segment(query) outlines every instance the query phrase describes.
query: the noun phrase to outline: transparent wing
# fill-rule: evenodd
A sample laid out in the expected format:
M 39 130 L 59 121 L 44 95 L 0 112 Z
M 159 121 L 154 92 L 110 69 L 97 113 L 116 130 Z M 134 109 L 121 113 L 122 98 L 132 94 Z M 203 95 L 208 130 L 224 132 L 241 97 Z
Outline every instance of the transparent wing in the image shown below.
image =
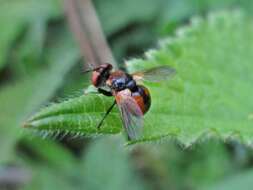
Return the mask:
M 171 79 L 172 78 L 173 78 L 176 73 L 176 71 L 175 69 L 168 66 L 160 66 L 158 67 L 152 68 L 145 71 L 133 73 L 133 76 L 134 80 L 138 81 L 143 80 L 154 82 L 158 82 Z
M 129 140 L 137 140 L 140 136 L 142 132 L 143 124 L 143 114 L 141 110 L 135 100 L 131 96 L 127 96 L 119 94 L 115 96 L 115 98 L 120 111 L 124 127 L 128 135 Z

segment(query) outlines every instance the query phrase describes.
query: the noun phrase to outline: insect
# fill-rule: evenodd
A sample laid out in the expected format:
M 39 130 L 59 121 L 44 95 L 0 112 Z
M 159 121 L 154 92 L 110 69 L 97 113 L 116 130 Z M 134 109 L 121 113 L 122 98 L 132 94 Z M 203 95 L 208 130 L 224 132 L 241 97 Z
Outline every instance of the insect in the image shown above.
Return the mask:
M 128 140 L 136 140 L 141 134 L 142 129 L 143 125 L 143 116 L 149 109 L 151 105 L 151 98 L 149 90 L 145 86 L 138 84 L 142 80 L 146 80 L 154 82 L 157 82 L 171 78 L 175 74 L 175 70 L 173 68 L 166 66 L 161 66 L 141 72 L 137 72 L 132 74 L 119 70 L 113 71 L 112 65 L 108 63 L 105 63 L 96 68 L 87 71 L 92 71 L 92 75 L 91 80 L 93 85 L 97 88 L 98 92 L 104 95 L 109 96 L 114 96 L 115 100 L 111 106 L 110 106 L 98 125 L 98 129 L 102 126 L 103 122 L 107 116 L 111 111 L 116 104 L 120 111 L 123 124 L 128 136 Z

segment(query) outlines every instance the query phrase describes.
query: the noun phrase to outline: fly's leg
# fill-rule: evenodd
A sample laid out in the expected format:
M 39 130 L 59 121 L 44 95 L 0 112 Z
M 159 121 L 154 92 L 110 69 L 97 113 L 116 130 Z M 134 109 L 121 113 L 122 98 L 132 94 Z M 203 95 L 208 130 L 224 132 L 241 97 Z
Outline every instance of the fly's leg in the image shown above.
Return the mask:
M 116 103 L 116 101 L 113 102 L 113 103 L 109 108 L 104 115 L 102 119 L 97 126 L 97 129 L 100 129 L 105 119 L 111 111 L 115 105 Z
M 85 91 L 84 89 L 84 94 L 102 94 L 106 96 L 113 96 L 111 92 L 103 89 L 101 88 L 97 88 L 93 86 L 88 87 Z
M 105 114 L 102 119 L 97 126 L 97 129 L 100 129 L 105 119 L 111 111 L 116 103 L 116 101 L 113 102 L 113 103 L 109 108 Z M 106 96 L 113 96 L 111 92 L 103 89 L 101 88 L 97 88 L 97 92 L 93 92 L 95 93 L 99 93 L 102 94 Z
M 111 92 L 103 89 L 102 88 L 98 88 L 98 93 L 100 93 L 106 96 L 113 96 Z

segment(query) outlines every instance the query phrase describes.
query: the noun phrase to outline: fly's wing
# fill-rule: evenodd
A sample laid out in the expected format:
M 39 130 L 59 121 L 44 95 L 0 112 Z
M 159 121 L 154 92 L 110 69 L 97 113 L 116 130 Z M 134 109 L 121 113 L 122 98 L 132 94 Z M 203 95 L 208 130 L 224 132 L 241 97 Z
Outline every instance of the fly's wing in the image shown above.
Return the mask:
M 137 72 L 133 74 L 133 76 L 134 80 L 139 81 L 141 80 L 153 82 L 159 82 L 171 79 L 172 78 L 173 78 L 176 73 L 176 70 L 168 66 L 160 66 L 158 67 L 152 68 L 142 72 Z
M 137 140 L 140 136 L 142 132 L 143 124 L 143 114 L 139 106 L 135 100 L 130 96 L 129 96 L 118 94 L 115 98 L 120 111 L 124 127 L 128 135 L 129 140 Z

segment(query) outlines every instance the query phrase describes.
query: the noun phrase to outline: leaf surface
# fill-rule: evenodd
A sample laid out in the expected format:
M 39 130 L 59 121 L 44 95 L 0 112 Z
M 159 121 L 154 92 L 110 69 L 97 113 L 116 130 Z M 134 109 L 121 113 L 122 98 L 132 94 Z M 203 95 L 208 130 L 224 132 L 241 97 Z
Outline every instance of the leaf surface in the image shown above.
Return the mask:
M 160 84 L 144 83 L 150 89 L 152 98 L 152 105 L 150 110 L 145 116 L 145 123 L 143 137 L 137 141 L 131 143 L 156 140 L 164 138 L 175 138 L 184 145 L 188 146 L 200 139 L 211 136 L 217 137 L 224 140 L 232 138 L 236 139 L 246 144 L 251 144 L 253 135 L 252 120 L 253 116 L 252 85 L 253 77 L 252 73 L 253 67 L 252 63 L 253 57 L 253 26 L 251 21 L 241 11 L 223 12 L 209 15 L 206 19 L 196 18 L 192 19 L 190 26 L 183 27 L 178 30 L 175 37 L 162 40 L 160 49 L 156 50 L 151 50 L 146 53 L 145 59 L 138 59 L 127 61 L 127 67 L 130 72 L 147 69 L 155 66 L 166 65 L 175 69 L 177 73 L 173 80 L 161 82 Z M 96 131 L 96 125 L 106 111 L 113 99 L 95 95 L 86 95 L 43 109 L 26 123 L 26 125 L 38 130 L 58 131 L 60 130 L 82 134 L 115 133 L 119 132 L 122 127 L 118 113 L 110 114 L 101 131 Z

